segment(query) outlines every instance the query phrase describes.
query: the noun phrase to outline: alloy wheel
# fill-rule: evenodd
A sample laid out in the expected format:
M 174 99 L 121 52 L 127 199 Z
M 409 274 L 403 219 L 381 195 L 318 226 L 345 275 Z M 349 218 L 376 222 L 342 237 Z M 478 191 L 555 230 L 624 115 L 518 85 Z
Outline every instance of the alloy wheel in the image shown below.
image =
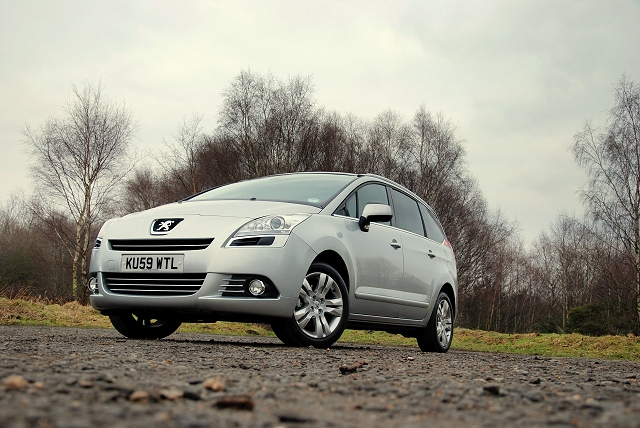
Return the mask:
M 314 339 L 321 339 L 326 337 L 333 333 L 339 325 L 342 318 L 344 305 L 343 298 L 340 288 L 335 280 L 329 275 L 323 272 L 312 272 L 307 275 L 304 280 L 300 291 L 298 303 L 294 312 L 294 317 L 300 330 L 308 336 Z
M 452 326 L 453 320 L 451 307 L 448 301 L 442 298 L 438 307 L 436 321 L 436 335 L 441 347 L 446 348 L 450 345 L 452 334 Z

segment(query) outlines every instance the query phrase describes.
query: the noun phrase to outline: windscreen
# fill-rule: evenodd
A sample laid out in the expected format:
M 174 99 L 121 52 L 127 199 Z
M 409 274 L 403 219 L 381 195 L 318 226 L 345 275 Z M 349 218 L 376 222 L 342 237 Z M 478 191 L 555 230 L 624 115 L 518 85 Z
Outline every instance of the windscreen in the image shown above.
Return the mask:
M 343 189 L 357 177 L 352 175 L 334 174 L 310 174 L 289 174 L 267 177 L 235 183 L 216 188 L 193 197 L 190 201 L 215 200 L 260 200 L 294 202 L 317 206 L 324 206 Z

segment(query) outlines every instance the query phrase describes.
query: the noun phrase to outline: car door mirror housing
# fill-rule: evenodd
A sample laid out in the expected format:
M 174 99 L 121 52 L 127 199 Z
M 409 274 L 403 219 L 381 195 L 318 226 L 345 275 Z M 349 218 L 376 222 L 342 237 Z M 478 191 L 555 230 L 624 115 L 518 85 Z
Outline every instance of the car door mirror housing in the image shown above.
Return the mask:
M 364 208 L 362 215 L 359 220 L 359 226 L 361 231 L 368 232 L 370 223 L 372 222 L 383 222 L 390 221 L 393 215 L 392 211 L 390 206 L 385 204 L 369 203 Z

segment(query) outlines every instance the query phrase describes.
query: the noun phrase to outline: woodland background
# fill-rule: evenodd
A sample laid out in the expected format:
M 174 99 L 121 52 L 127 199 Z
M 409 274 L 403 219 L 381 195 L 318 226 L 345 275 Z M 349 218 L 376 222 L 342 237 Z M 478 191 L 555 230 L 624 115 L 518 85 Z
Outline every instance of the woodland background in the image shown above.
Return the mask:
M 203 130 L 198 113 L 177 122 L 175 134 L 166 140 L 163 152 L 141 153 L 133 144 L 137 127 L 130 107 L 106 97 L 100 83 L 73 88 L 62 110 L 43 124 L 23 129 L 25 149 L 30 152 L 32 184 L 30 195 L 16 195 L 0 207 L 0 294 L 7 297 L 36 296 L 56 301 L 87 300 L 85 285 L 89 255 L 99 228 L 106 219 L 168 203 L 212 187 L 264 175 L 300 171 L 336 171 L 381 174 L 407 187 L 433 206 L 455 250 L 458 266 L 460 307 L 457 326 L 504 332 L 578 332 L 591 335 L 640 333 L 640 88 L 624 76 L 615 84 L 613 104 L 606 124 L 593 125 L 588 121 L 576 133 L 571 146 L 576 163 L 586 170 L 589 181 L 579 191 L 585 206 L 585 218 L 562 214 L 532 243 L 524 244 L 516 224 L 499 211 L 491 210 L 466 165 L 464 141 L 451 120 L 442 112 L 430 112 L 425 105 L 418 106 L 413 117 L 406 118 L 391 110 L 383 111 L 371 121 L 325 109 L 315 100 L 312 78 L 299 76 L 286 79 L 242 71 L 225 88 L 215 130 Z

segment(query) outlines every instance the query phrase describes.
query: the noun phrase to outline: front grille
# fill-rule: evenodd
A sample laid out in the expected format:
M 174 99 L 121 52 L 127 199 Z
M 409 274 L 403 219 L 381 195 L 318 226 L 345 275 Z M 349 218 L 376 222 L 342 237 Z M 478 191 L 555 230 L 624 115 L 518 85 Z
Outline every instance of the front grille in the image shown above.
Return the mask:
M 215 238 L 203 238 L 201 239 L 110 239 L 109 243 L 112 250 L 121 251 L 185 251 L 206 249 Z
M 179 274 L 157 273 L 109 273 L 103 275 L 105 287 L 113 293 L 119 294 L 149 296 L 187 296 L 195 294 L 201 287 L 207 274 L 205 273 L 183 273 Z

